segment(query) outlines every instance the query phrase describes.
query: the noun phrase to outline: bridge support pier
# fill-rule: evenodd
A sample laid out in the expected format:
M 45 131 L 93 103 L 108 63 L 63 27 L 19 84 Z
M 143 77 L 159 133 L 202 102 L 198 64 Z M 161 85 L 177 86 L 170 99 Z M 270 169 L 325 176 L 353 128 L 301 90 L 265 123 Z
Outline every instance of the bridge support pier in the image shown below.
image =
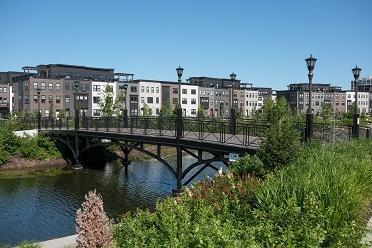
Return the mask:
M 131 163 L 131 162 L 128 157 L 128 156 L 130 152 L 129 148 L 127 147 L 129 146 L 124 146 L 126 147 L 121 147 L 122 151 L 124 155 L 124 159 L 121 162 L 125 169 L 125 175 L 128 175 L 128 167 Z
M 180 193 L 182 188 L 182 179 L 183 177 L 182 172 L 183 174 L 182 167 L 182 150 L 180 146 L 177 146 L 176 151 L 177 149 L 177 159 L 176 176 L 176 182 L 177 186 L 176 193 Z

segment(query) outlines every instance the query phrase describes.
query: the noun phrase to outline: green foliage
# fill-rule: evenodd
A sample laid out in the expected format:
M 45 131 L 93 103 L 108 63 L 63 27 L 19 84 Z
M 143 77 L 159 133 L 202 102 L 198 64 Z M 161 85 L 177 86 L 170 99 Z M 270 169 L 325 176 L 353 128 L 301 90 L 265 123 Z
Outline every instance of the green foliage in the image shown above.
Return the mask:
M 206 117 L 205 114 L 205 110 L 199 107 L 197 111 L 197 117 L 200 118 L 205 118 Z
M 6 122 L 0 129 L 0 164 L 4 164 L 9 160 L 11 156 L 21 156 L 27 159 L 37 159 L 39 160 L 53 158 L 58 158 L 62 157 L 62 156 L 51 139 L 43 135 L 39 135 L 35 137 L 19 137 L 15 135 L 13 131 L 21 127 L 17 119 L 11 119 Z
M 288 164 L 295 159 L 300 150 L 301 145 L 300 142 L 300 136 L 297 130 L 295 130 L 293 126 L 289 109 L 285 98 L 279 98 L 275 104 L 269 97 L 265 101 L 265 105 L 263 112 L 266 118 L 271 124 L 265 135 L 265 137 L 259 149 L 258 154 L 259 157 L 268 170 L 273 170 L 284 165 Z
M 33 159 L 42 160 L 52 158 L 60 158 L 61 156 L 60 152 L 57 149 L 53 141 L 49 138 L 43 135 L 39 135 L 35 137 L 26 137 L 22 139 L 21 145 L 19 148 L 19 152 L 21 156 L 27 159 Z
M 143 106 L 141 116 L 148 117 L 152 116 L 152 111 L 148 105 L 147 104 L 143 104 L 145 105 Z
M 167 117 L 172 117 L 174 115 L 173 111 L 172 111 L 170 106 L 169 103 L 164 103 L 161 108 L 160 112 L 162 115 L 162 116 L 166 118 Z
M 231 166 L 230 165 L 230 170 L 235 174 L 239 175 L 240 176 L 244 176 L 249 174 L 253 174 L 259 177 L 261 177 L 265 175 L 266 174 L 266 170 L 262 161 L 258 158 L 257 154 L 252 156 L 248 154 L 247 154 L 241 158 L 237 161 L 233 162 Z
M 124 97 L 120 96 L 116 97 L 116 99 L 114 99 L 114 97 L 113 86 L 107 84 L 99 99 L 98 105 L 99 105 L 101 112 L 104 117 L 110 117 L 114 115 L 118 115 L 120 110 L 120 105 Z
M 125 215 L 114 228 L 114 247 L 362 247 L 360 242 L 364 234 L 366 221 L 362 218 L 366 201 L 371 196 L 372 186 L 372 141 L 355 141 L 347 143 L 340 143 L 334 146 L 314 145 L 306 147 L 290 165 L 277 170 L 267 176 L 264 181 L 258 181 L 252 176 L 235 177 L 230 173 L 216 177 L 212 180 L 198 183 L 190 189 L 185 189 L 180 197 L 168 199 L 158 204 L 155 212 L 141 211 Z M 251 163 L 253 157 L 247 156 L 242 158 L 241 162 Z M 236 165 L 231 168 L 240 171 L 241 165 Z
M 20 243 L 18 247 L 21 248 L 41 248 L 41 245 L 37 243 L 29 241 L 25 241 L 21 243 Z

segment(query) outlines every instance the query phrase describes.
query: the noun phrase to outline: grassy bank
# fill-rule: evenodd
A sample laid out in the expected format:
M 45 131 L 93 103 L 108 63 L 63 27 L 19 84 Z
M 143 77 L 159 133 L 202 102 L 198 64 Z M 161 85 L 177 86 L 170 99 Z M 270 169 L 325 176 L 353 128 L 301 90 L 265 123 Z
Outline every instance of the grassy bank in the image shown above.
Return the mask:
M 236 176 L 230 173 L 217 177 L 212 181 L 199 183 L 190 190 L 186 190 L 180 197 L 168 199 L 159 203 L 154 213 L 145 210 L 125 215 L 114 228 L 115 247 L 358 247 L 362 246 L 360 242 L 364 235 L 372 189 L 372 141 L 354 141 L 333 146 L 311 145 L 302 150 L 300 155 L 290 165 L 280 168 L 261 179 L 250 176 Z

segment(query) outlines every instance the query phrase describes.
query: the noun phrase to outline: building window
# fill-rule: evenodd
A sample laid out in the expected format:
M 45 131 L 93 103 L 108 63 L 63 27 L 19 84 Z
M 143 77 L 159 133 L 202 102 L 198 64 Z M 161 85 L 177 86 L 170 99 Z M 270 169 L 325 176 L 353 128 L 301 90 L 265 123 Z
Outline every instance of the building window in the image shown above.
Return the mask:
M 131 92 L 137 92 L 137 87 L 135 86 L 131 86 L 130 89 Z
M 56 104 L 60 104 L 60 96 L 56 96 Z
M 191 115 L 196 115 L 196 109 L 191 109 Z
M 156 93 L 159 93 L 159 87 L 156 87 Z
M 187 98 L 182 98 L 182 104 L 187 104 Z
M 130 103 L 134 103 L 133 104 L 137 103 L 137 97 L 131 96 L 130 99 Z
M 144 86 L 141 86 L 141 93 L 144 93 Z
M 187 89 L 182 89 L 182 94 L 187 94 Z
M 45 117 L 49 117 L 49 110 L 47 110 L 49 109 L 45 110 Z
M 60 90 L 60 83 L 56 83 L 56 90 Z
M 154 93 L 154 87 L 151 87 L 151 93 Z
M 29 97 L 26 95 L 24 99 L 24 103 L 27 104 L 29 104 Z M 13 101 L 14 103 L 14 98 Z
M 158 108 L 156 110 L 156 115 L 159 115 L 160 112 Z
M 38 87 L 38 83 L 36 82 L 33 83 L 33 88 L 36 90 Z
M 65 83 L 65 90 L 69 90 L 70 88 L 70 83 L 66 82 Z
M 147 103 L 153 103 L 153 97 L 147 97 Z
M 100 109 L 93 109 L 93 116 L 97 116 L 96 117 L 101 115 L 101 113 Z
M 5 93 L 7 93 L 7 88 L 5 86 L 3 89 L 4 94 Z
M 146 89 L 146 93 L 149 93 L 149 86 L 147 86 Z
M 173 88 L 173 94 L 178 94 L 178 88 Z
M 99 102 L 100 97 L 98 96 L 94 96 L 93 98 L 93 102 L 94 104 L 98 104 Z
M 178 98 L 173 98 L 172 103 L 174 104 L 178 104 Z
M 33 103 L 37 103 L 38 101 L 38 96 L 37 95 L 33 95 Z
M 53 102 L 53 97 L 54 96 L 50 95 L 48 97 L 48 102 L 51 103 Z
M 65 96 L 65 103 L 69 103 L 70 101 L 70 96 Z
M 47 96 L 43 95 L 41 97 L 41 103 L 45 103 L 46 101 L 46 97 Z
M 191 94 L 196 95 L 196 89 L 191 89 Z M 205 92 L 205 91 L 204 90 L 204 92 Z
M 41 85 L 41 89 L 44 90 L 45 90 L 45 86 L 46 88 L 45 84 L 46 86 L 45 82 L 42 82 Z
M 141 97 L 141 103 L 144 103 L 144 97 Z
M 53 83 L 49 83 L 48 85 L 48 89 L 51 90 L 53 90 Z
M 156 97 L 156 103 L 159 104 L 159 97 Z
M 194 98 L 191 99 L 191 104 L 196 104 L 196 99 Z
M 98 92 L 100 91 L 100 85 L 93 85 L 93 91 Z

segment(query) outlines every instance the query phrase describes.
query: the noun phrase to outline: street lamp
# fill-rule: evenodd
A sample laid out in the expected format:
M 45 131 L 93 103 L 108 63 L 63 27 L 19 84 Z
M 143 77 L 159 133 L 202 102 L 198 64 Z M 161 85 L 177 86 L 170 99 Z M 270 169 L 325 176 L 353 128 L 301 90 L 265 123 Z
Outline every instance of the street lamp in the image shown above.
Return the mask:
M 313 72 L 317 59 L 313 57 L 311 54 L 309 58 L 305 59 L 307 66 L 308 70 L 309 88 L 309 104 L 306 116 L 306 127 L 305 138 L 308 142 L 310 140 L 313 134 L 313 120 L 312 101 L 312 86 Z
M 127 127 L 128 120 L 127 109 L 126 100 L 127 102 L 127 91 L 128 85 L 129 84 L 125 83 L 119 86 L 120 91 L 121 90 L 124 90 L 124 107 L 123 111 L 124 121 L 124 127 Z
M 75 159 L 76 159 L 75 163 L 74 168 L 79 169 L 83 168 L 82 167 L 79 161 L 79 155 L 80 151 L 79 150 L 79 142 L 77 134 L 77 130 L 79 129 L 79 109 L 77 99 L 79 87 L 80 82 L 78 81 L 74 81 L 74 90 L 75 88 L 74 97 L 74 102 L 75 120 Z
M 231 112 L 229 113 L 233 114 L 234 111 L 235 113 L 235 108 L 233 102 L 234 86 L 234 82 L 236 78 L 236 75 L 233 71 L 230 75 L 230 78 L 232 82 L 231 87 Z
M 184 69 L 180 66 L 177 68 L 176 68 L 178 79 L 179 90 L 179 94 L 178 109 L 182 109 L 181 106 L 181 79 Z
M 355 99 L 355 103 L 353 119 L 353 128 L 352 133 L 354 138 L 358 138 L 359 136 L 359 119 L 358 102 L 358 81 L 360 74 L 361 68 L 358 68 L 356 65 L 356 67 L 352 69 L 353 74 L 354 78 L 354 83 Z
M 36 90 L 37 91 L 38 107 L 38 116 L 37 114 L 38 122 L 38 131 L 40 131 L 41 127 L 41 119 L 40 100 L 41 102 L 40 96 L 41 92 L 41 88 L 38 87 Z

